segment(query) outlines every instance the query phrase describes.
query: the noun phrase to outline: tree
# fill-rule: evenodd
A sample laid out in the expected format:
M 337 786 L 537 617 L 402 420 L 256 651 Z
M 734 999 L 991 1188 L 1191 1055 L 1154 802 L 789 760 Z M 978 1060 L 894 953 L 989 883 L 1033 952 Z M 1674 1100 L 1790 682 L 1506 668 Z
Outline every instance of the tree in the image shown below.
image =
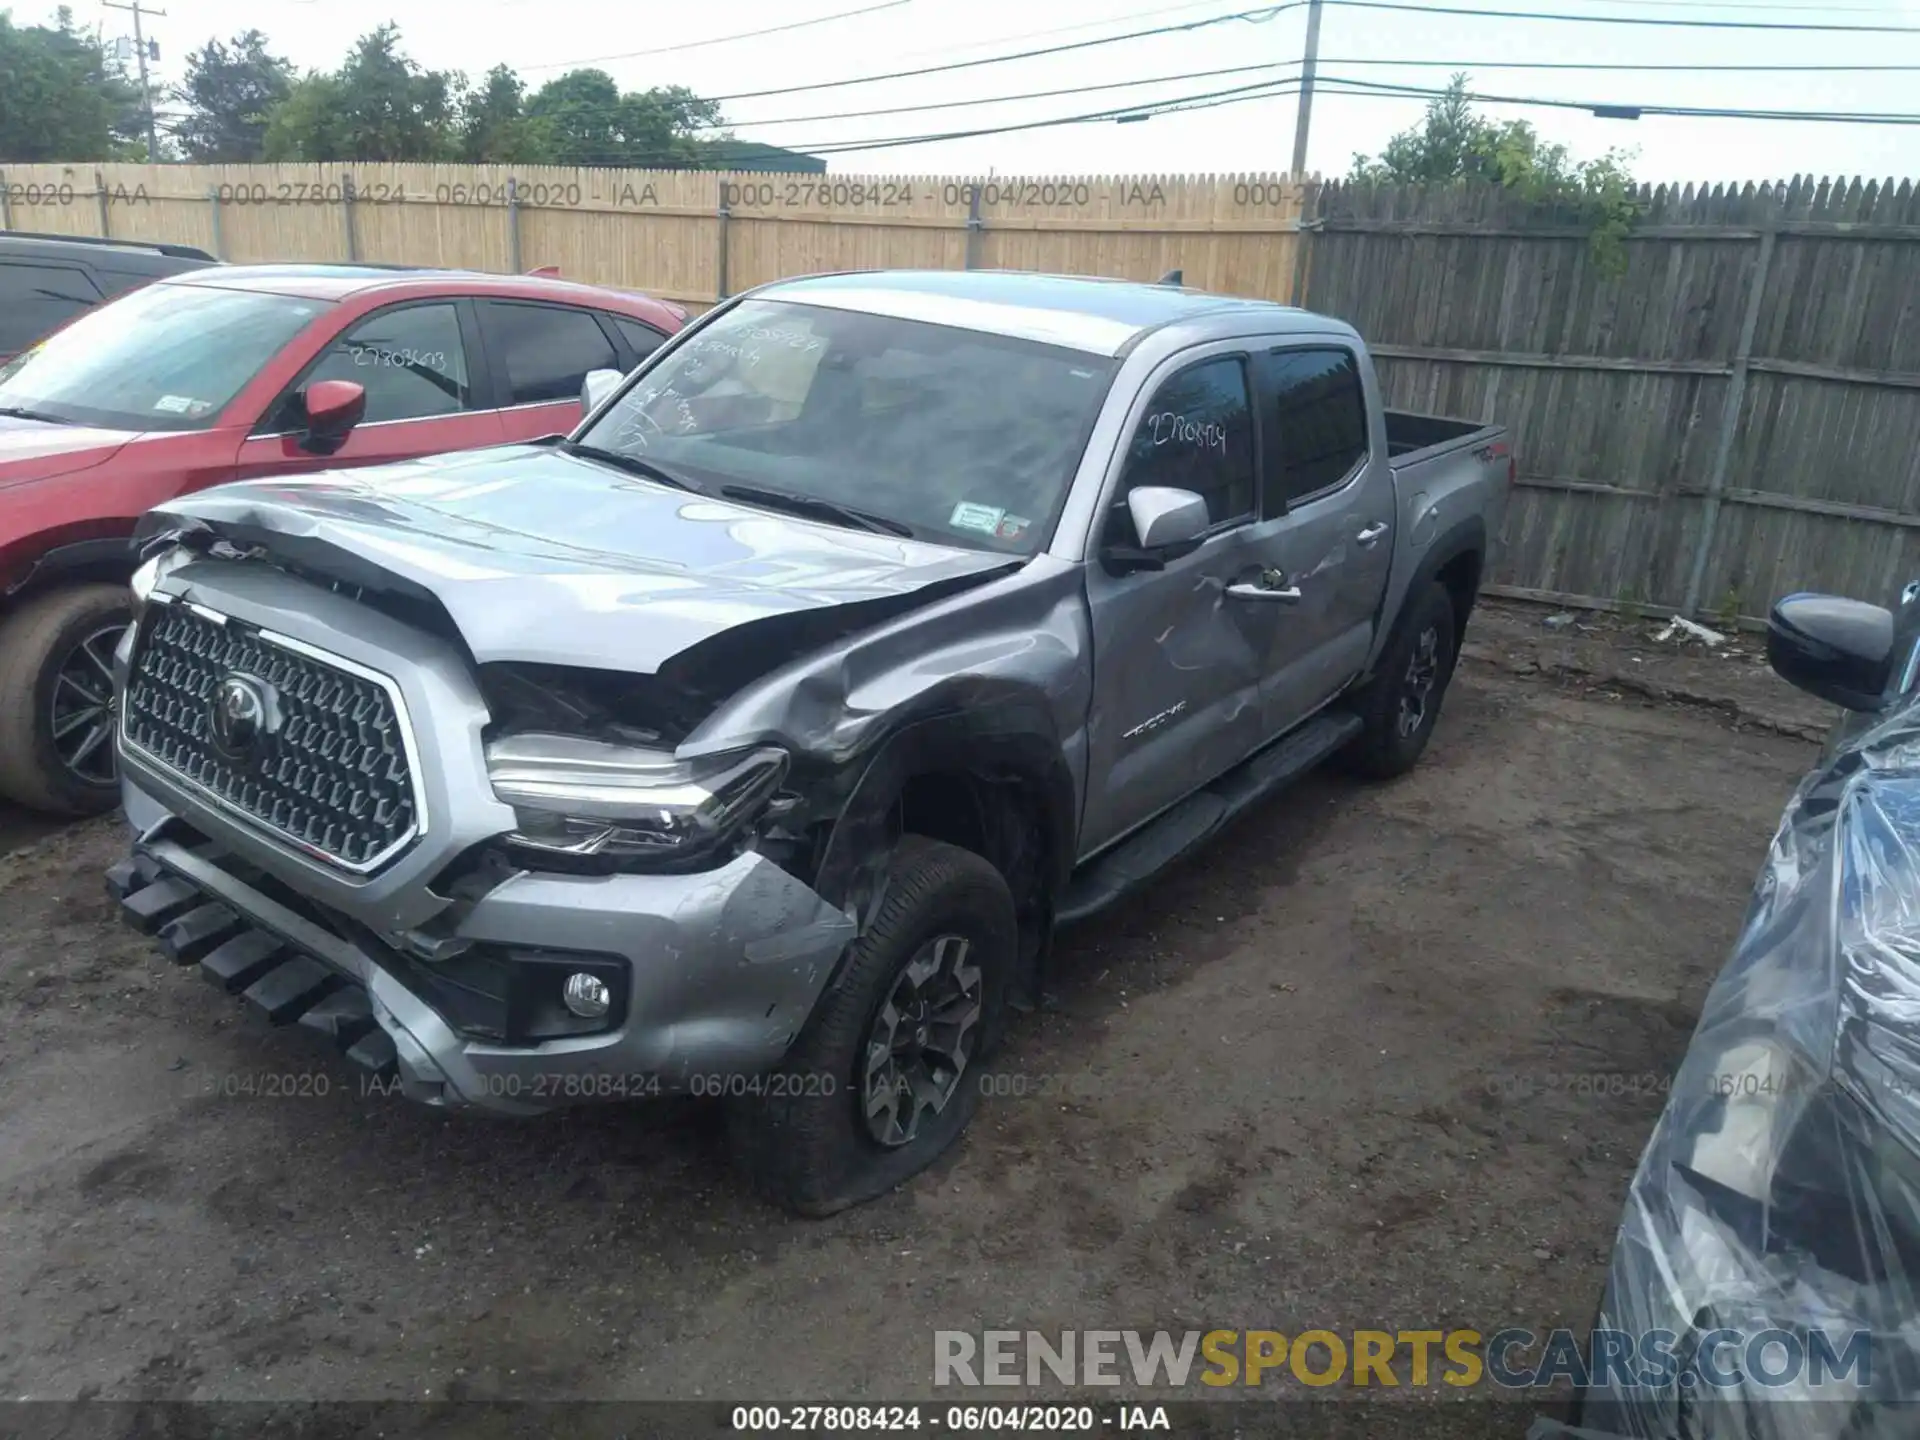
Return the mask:
M 144 152 L 136 139 L 144 134 L 139 92 L 116 63 L 109 61 L 96 39 L 75 29 L 70 10 L 62 6 L 53 27 L 18 27 L 0 10 L 0 135 L 0 159 L 29 163 L 134 158 Z
M 401 50 L 399 27 L 387 23 L 361 37 L 338 72 L 303 76 L 269 115 L 262 145 L 269 160 L 338 161 L 420 161 L 452 158 L 460 148 L 453 124 L 465 84 L 457 73 L 424 70 Z
M 463 97 L 460 124 L 460 157 L 471 163 L 539 163 L 545 158 L 546 142 L 541 129 L 525 116 L 525 85 L 511 68 L 503 64 L 490 70 L 479 87 Z
M 1624 239 L 1638 213 L 1629 166 L 1633 153 L 1611 150 L 1597 159 L 1576 163 L 1565 146 L 1544 144 L 1527 121 L 1494 122 L 1473 111 L 1466 95 L 1467 75 L 1455 74 L 1444 94 L 1430 101 L 1422 124 L 1392 137 L 1375 160 L 1357 153 L 1350 179 L 1363 183 L 1492 183 L 1516 191 L 1528 199 L 1574 210 L 1593 226 L 1593 251 L 1610 270 L 1624 266 Z
M 187 57 L 185 81 L 172 92 L 172 98 L 186 107 L 188 113 L 175 129 L 176 138 L 188 159 L 201 162 L 253 162 L 264 158 L 267 127 L 272 111 L 286 100 L 293 86 L 293 68 L 288 61 L 269 52 L 265 35 L 252 28 L 234 37 L 230 46 L 214 40 Z
M 704 157 L 700 132 L 720 123 L 720 106 L 679 85 L 622 94 L 611 76 L 597 69 L 574 70 L 546 83 L 526 103 L 526 115 L 544 159 L 557 164 L 659 168 L 692 168 L 700 165 Z

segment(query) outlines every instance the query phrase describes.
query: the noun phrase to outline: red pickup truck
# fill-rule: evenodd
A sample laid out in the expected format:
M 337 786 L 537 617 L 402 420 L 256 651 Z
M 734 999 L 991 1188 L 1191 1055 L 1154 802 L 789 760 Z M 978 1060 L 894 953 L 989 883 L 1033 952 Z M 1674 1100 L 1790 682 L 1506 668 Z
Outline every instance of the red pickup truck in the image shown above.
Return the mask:
M 136 563 L 127 540 L 142 512 L 179 494 L 227 481 L 380 463 L 567 432 L 579 421 L 582 379 L 593 369 L 629 370 L 685 322 L 680 308 L 646 297 L 549 279 L 347 265 L 212 267 L 160 281 L 82 316 L 0 368 L 0 797 L 57 814 L 105 809 L 116 801 L 109 660 L 130 615 L 126 583 Z

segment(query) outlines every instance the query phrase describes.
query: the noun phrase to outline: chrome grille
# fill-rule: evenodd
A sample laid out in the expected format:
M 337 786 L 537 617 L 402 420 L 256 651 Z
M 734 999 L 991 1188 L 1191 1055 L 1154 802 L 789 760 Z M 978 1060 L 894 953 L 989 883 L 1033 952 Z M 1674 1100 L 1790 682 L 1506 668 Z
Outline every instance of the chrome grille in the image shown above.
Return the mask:
M 177 603 L 153 604 L 136 643 L 123 702 L 123 742 L 259 825 L 304 849 L 352 870 L 367 871 L 399 851 L 417 832 L 420 820 L 403 710 L 385 682 L 335 657 L 328 661 L 242 623 Z M 243 677 L 272 697 L 273 718 L 243 754 L 226 753 L 215 741 L 212 709 L 223 680 Z

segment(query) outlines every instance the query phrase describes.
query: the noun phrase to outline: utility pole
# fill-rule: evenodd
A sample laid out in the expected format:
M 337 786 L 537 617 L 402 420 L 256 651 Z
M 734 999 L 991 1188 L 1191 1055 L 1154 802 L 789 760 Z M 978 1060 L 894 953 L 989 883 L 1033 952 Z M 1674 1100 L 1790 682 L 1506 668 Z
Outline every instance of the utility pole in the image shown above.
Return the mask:
M 1310 0 L 1291 172 L 1296 180 L 1305 179 L 1315 76 L 1316 72 L 1323 0 Z
M 150 164 L 156 162 L 158 153 L 155 114 L 148 74 L 149 53 L 142 26 L 143 14 L 165 19 L 167 12 L 163 10 L 144 10 L 139 0 L 132 0 L 128 3 L 117 3 L 113 0 L 102 0 L 104 8 L 128 11 L 133 17 L 134 47 L 138 62 L 140 84 L 147 136 L 147 159 Z

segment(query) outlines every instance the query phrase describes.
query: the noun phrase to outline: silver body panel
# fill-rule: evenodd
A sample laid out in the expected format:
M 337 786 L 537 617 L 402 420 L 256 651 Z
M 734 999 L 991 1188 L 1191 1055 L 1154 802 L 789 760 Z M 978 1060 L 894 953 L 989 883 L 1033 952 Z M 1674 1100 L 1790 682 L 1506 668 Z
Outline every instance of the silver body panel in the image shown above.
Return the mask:
M 547 447 L 509 447 L 303 480 L 231 485 L 171 503 L 148 518 L 146 535 L 212 532 L 240 552 L 259 545 L 276 561 L 433 600 L 459 633 L 446 639 L 261 559 L 199 559 L 168 574 L 161 588 L 393 679 L 413 727 L 428 827 L 382 869 L 357 877 L 279 845 L 139 754 L 122 752 L 129 818 L 154 847 L 175 816 L 319 906 L 395 943 L 447 911 L 461 940 L 611 951 L 632 965 L 634 1004 L 618 1032 L 517 1051 L 463 1040 L 362 948 L 321 957 L 366 984 L 411 1090 L 422 1098 L 508 1109 L 487 1077 L 565 1068 L 614 1073 L 763 1069 L 778 1063 L 862 921 L 751 848 L 712 869 L 682 875 L 517 873 L 454 912 L 434 881 L 460 857 L 514 829 L 515 817 L 488 787 L 482 735 L 491 718 L 471 667 L 502 660 L 651 674 L 739 627 L 841 608 L 862 619 L 826 642 L 779 648 L 680 741 L 683 758 L 773 743 L 836 782 L 835 803 L 850 806 L 891 746 L 922 724 L 972 726 L 982 745 L 1033 744 L 1065 773 L 1071 859 L 1086 860 L 1315 713 L 1368 673 L 1430 551 L 1467 518 L 1495 533 L 1507 477 L 1471 448 L 1390 460 L 1377 384 L 1360 337 L 1339 322 L 1270 304 L 1103 282 L 937 272 L 925 275 L 820 277 L 752 291 L 788 302 L 859 308 L 1075 345 L 1119 360 L 1055 528 L 1032 558 L 863 533 L 674 490 Z M 1332 341 L 1359 357 L 1371 425 L 1371 454 L 1340 485 L 1284 513 L 1223 529 L 1163 569 L 1114 574 L 1097 559 L 1100 523 L 1117 490 L 1130 434 L 1162 379 L 1199 358 Z M 1292 577 L 1298 600 L 1252 603 L 1230 591 L 1269 570 Z M 201 877 L 258 924 L 272 901 L 227 878 Z M 702 327 L 696 322 L 628 377 L 627 386 Z

